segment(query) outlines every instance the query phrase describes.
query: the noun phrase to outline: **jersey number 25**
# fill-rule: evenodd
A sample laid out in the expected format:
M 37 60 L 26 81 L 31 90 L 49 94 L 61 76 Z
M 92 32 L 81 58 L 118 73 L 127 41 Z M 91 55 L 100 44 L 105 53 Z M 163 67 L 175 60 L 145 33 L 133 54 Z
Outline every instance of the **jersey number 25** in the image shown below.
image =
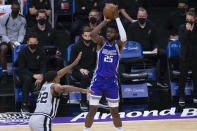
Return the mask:
M 107 62 L 112 63 L 113 61 L 113 56 L 109 56 L 105 55 L 104 60 L 104 62 Z

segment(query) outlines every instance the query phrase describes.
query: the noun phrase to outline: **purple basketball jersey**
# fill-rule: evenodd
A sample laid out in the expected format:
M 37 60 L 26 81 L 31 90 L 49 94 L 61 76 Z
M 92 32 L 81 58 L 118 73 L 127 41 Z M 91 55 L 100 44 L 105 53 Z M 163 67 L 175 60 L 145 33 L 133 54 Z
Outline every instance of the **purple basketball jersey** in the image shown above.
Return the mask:
M 97 64 L 96 75 L 97 75 L 104 78 L 109 78 L 115 76 L 117 74 L 117 70 L 119 62 L 119 51 L 118 46 L 116 41 L 113 45 L 111 45 L 106 41 L 102 48 L 98 51 L 97 56 L 98 54 Z

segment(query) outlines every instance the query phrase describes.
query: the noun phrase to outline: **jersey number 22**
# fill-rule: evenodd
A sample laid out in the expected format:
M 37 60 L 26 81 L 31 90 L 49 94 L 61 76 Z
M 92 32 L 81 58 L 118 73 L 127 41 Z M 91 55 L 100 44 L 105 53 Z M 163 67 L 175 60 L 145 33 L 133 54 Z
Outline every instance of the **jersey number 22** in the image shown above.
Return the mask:
M 48 92 L 43 92 L 45 93 L 40 93 L 38 97 L 37 103 L 46 103 L 47 101 L 48 96 Z

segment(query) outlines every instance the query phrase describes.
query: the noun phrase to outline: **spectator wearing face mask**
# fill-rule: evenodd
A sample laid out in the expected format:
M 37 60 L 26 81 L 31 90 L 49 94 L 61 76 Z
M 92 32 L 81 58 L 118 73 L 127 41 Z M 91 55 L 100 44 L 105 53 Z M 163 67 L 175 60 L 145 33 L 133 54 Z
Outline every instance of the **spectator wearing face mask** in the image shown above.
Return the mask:
M 185 23 L 185 15 L 188 9 L 188 0 L 178 0 L 177 11 L 173 12 L 170 14 L 166 24 L 166 27 L 169 33 L 169 39 L 178 39 L 179 35 L 178 37 L 178 30 L 180 26 L 180 25 Z
M 148 15 L 146 10 L 143 8 L 139 8 L 137 15 L 137 20 L 135 23 L 131 23 L 128 28 L 127 33 L 128 41 L 135 41 L 140 43 L 142 47 L 143 51 L 152 51 L 152 52 L 157 54 L 157 60 L 160 61 L 160 73 L 159 80 L 157 84 L 162 87 L 167 87 L 167 85 L 165 82 L 165 75 L 167 64 L 167 62 L 165 52 L 164 50 L 158 49 L 159 39 L 157 35 L 157 31 L 155 26 L 154 25 L 151 21 L 147 19 Z
M 192 74 L 193 88 L 194 88 L 193 93 L 193 102 L 196 103 L 197 103 L 197 63 L 197 24 L 195 21 L 195 13 L 193 12 L 188 12 L 186 15 L 186 23 L 180 26 L 180 29 L 181 31 L 179 35 L 180 35 L 181 48 L 180 59 L 180 70 L 179 87 L 178 91 L 179 97 L 179 104 L 182 106 L 186 105 L 185 104 L 185 87 L 188 74 L 188 70 L 192 70 Z
M 74 41 L 75 36 L 80 35 L 81 31 L 82 30 L 84 26 L 88 26 L 92 29 L 93 29 L 98 25 L 99 21 L 99 14 L 98 10 L 94 9 L 93 9 L 89 12 L 88 21 L 84 23 L 81 23 L 81 25 L 78 25 L 78 30 L 76 31 L 73 27 L 71 31 L 72 31 L 71 33 L 72 35 L 71 34 L 72 38 L 73 36 L 72 41 Z
M 46 52 L 48 57 L 48 61 L 51 66 L 52 67 L 48 67 L 51 68 L 55 70 L 57 69 L 58 70 L 62 68 L 63 64 L 63 59 L 61 57 L 62 53 L 60 48 L 59 50 L 56 43 L 56 32 L 52 29 L 48 23 L 46 11 L 42 9 L 40 10 L 39 10 L 36 18 L 37 22 L 37 24 L 33 27 L 27 31 L 27 36 L 29 32 L 33 32 L 37 34 L 38 35 L 38 39 L 39 43 L 38 46 Z M 46 46 L 53 46 L 54 48 L 49 50 L 51 50 L 51 52 L 47 52 L 45 51 L 50 49 Z M 53 62 L 52 60 L 53 58 Z
M 42 9 L 43 10 L 44 10 L 47 16 L 47 17 L 51 16 L 51 7 L 50 0 L 29 0 L 29 14 L 27 16 L 27 24 L 28 28 L 30 28 L 35 25 L 36 25 L 37 21 L 36 23 L 36 17 L 38 13 L 38 11 Z
M 28 46 L 22 49 L 19 53 L 19 64 L 20 78 L 22 82 L 22 99 L 23 97 L 22 110 L 23 112 L 27 112 L 29 111 L 28 106 L 28 98 L 29 90 L 30 92 L 33 88 L 38 87 L 40 86 L 43 79 L 43 74 L 45 73 L 46 69 L 46 61 L 44 53 L 42 52 L 38 46 L 38 38 L 36 34 L 32 33 L 30 33 L 28 37 L 28 41 L 27 42 Z
M 2 41 L 0 41 L 0 59 L 2 66 L 3 76 L 1 80 L 1 84 L 4 85 L 7 83 L 7 75 L 8 77 L 7 70 L 7 53 L 10 53 L 11 55 L 11 52 L 14 48 L 16 46 L 23 42 L 25 33 L 26 31 L 26 19 L 20 14 L 19 13 L 20 9 L 20 5 L 18 2 L 14 2 L 11 7 L 12 11 L 11 13 L 5 14 L 1 16 L 0 17 L 0 36 L 2 37 Z
M 72 63 L 76 58 L 79 52 L 82 52 L 82 56 L 80 61 L 79 61 L 78 65 L 76 65 L 73 69 L 72 75 L 78 80 L 80 81 L 80 84 L 81 88 L 87 89 L 87 88 L 89 85 L 92 78 L 94 69 L 95 69 L 96 63 L 96 56 L 97 58 L 96 49 L 96 44 L 92 42 L 90 34 L 92 30 L 90 27 L 86 26 L 83 29 L 82 35 L 82 39 L 72 47 L 71 54 L 71 58 L 70 62 Z M 86 96 L 85 94 L 82 94 L 82 98 L 80 104 L 81 109 L 87 111 L 88 107 Z
M 27 35 L 30 32 L 34 32 L 38 35 L 39 45 L 41 47 L 48 45 L 55 45 L 54 42 L 55 42 L 54 38 L 55 40 L 54 36 L 55 38 L 55 33 L 53 29 L 52 29 L 48 23 L 47 15 L 45 11 L 45 10 L 42 9 L 38 11 L 36 18 L 36 25 L 31 28 L 27 30 Z

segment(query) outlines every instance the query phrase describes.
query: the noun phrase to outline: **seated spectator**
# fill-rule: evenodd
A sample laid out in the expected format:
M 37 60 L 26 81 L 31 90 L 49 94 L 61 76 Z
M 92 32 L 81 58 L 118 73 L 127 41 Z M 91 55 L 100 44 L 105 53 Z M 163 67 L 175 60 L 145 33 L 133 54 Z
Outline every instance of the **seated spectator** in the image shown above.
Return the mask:
M 35 25 L 36 25 L 37 21 L 36 23 L 36 17 L 38 13 L 38 10 L 43 9 L 46 13 L 47 17 L 51 16 L 51 7 L 50 0 L 29 0 L 29 14 L 27 16 L 27 27 L 30 28 Z
M 139 8 L 137 15 L 137 20 L 139 21 L 130 24 L 127 31 L 128 36 L 128 40 L 131 41 L 135 41 L 140 43 L 144 51 L 152 51 L 157 52 L 158 48 L 157 49 L 158 39 L 156 35 L 156 29 L 152 22 L 146 18 L 148 18 L 148 16 L 147 11 L 143 8 Z
M 51 45 L 55 45 L 55 34 L 54 30 L 50 27 L 47 20 L 48 20 L 47 15 L 45 11 L 45 10 L 42 9 L 37 12 L 36 21 L 36 25 L 35 25 L 31 28 L 27 30 L 27 36 L 28 34 L 28 33 L 33 32 L 34 32 L 38 35 L 39 45 L 41 47 Z
M 123 17 L 122 20 L 125 27 L 126 29 L 128 25 L 130 23 L 132 23 L 136 21 L 136 16 L 138 9 L 140 6 L 136 0 L 119 0 L 119 4 L 118 2 L 119 6 L 120 12 Z
M 42 52 L 38 46 L 38 38 L 36 34 L 29 34 L 27 43 L 28 45 L 28 46 L 22 49 L 19 53 L 19 66 L 20 76 L 19 76 L 22 82 L 22 96 L 23 100 L 22 105 L 22 111 L 25 112 L 29 112 L 28 105 L 28 97 L 29 91 L 33 90 L 33 88 L 40 87 L 43 80 L 43 74 L 45 73 L 46 69 L 46 65 L 44 53 Z
M 79 52 L 82 52 L 82 56 L 80 61 L 79 61 L 78 65 L 76 65 L 73 69 L 72 75 L 77 79 L 80 81 L 81 88 L 82 88 L 86 89 L 89 85 L 92 78 L 94 69 L 95 69 L 97 53 L 96 55 L 96 44 L 94 44 L 91 40 L 90 34 L 92 30 L 90 27 L 85 26 L 83 29 L 82 36 L 82 40 L 77 43 L 77 44 L 72 47 L 71 54 L 71 63 L 76 59 Z M 81 94 L 82 96 L 81 103 L 80 101 L 80 106 L 82 110 L 87 110 L 88 108 L 86 96 L 85 94 Z
M 192 70 L 192 79 L 194 88 L 193 93 L 193 102 L 196 103 L 197 103 L 197 69 L 196 71 L 197 63 L 197 52 L 196 54 L 197 46 L 197 24 L 195 21 L 195 13 L 193 12 L 188 12 L 186 15 L 186 23 L 180 27 L 182 31 L 182 32 L 180 35 L 181 48 L 180 59 L 180 75 L 178 92 L 179 94 L 179 105 L 184 106 L 185 104 L 185 90 L 186 82 L 189 70 Z
M 73 30 L 72 30 L 71 34 L 73 34 L 70 36 L 74 37 L 72 39 L 73 42 L 74 40 L 77 34 L 78 36 L 82 31 L 84 26 L 88 26 L 92 29 L 93 29 L 98 25 L 99 21 L 99 13 L 96 9 L 92 9 L 89 13 L 88 20 L 90 20 L 77 28 L 79 28 L 78 32 L 77 32 Z
M 88 26 L 92 29 L 93 29 L 98 25 L 99 21 L 99 12 L 95 9 L 91 10 L 89 13 L 89 18 L 88 16 L 89 21 Z
M 188 9 L 188 1 L 186 0 L 178 0 L 177 11 L 175 12 L 173 12 L 170 14 L 166 24 L 166 26 L 169 32 L 169 38 L 172 39 L 178 39 L 178 30 L 180 26 L 180 25 L 185 23 L 185 15 Z
M 137 19 L 138 21 L 134 23 L 131 23 L 128 28 L 127 34 L 128 38 L 128 41 L 135 41 L 140 43 L 143 49 L 143 51 L 151 51 L 155 53 L 157 53 L 158 60 L 160 60 L 160 75 L 159 82 L 158 84 L 162 87 L 168 86 L 166 85 L 168 84 L 164 83 L 165 78 L 166 66 L 167 64 L 165 52 L 166 51 L 158 50 L 158 44 L 159 42 L 156 29 L 152 22 L 147 19 L 148 15 L 146 10 L 143 8 L 139 8 L 137 15 Z
M 52 67 L 49 67 L 49 69 L 59 70 L 60 69 L 63 67 L 63 59 L 61 57 L 61 53 L 59 49 L 57 49 L 56 42 L 56 34 L 54 30 L 47 24 L 47 15 L 45 11 L 41 9 L 42 10 L 39 10 L 36 18 L 37 22 L 37 24 L 33 27 L 27 31 L 27 35 L 29 32 L 33 32 L 37 34 L 38 35 L 39 47 L 44 51 L 48 50 L 48 47 L 46 46 L 52 46 L 55 48 L 50 51 L 52 52 L 47 52 L 48 60 L 49 64 L 51 64 Z
M 81 32 L 80 31 L 81 28 L 79 27 L 83 27 L 86 23 L 88 23 L 89 20 L 88 19 L 89 12 L 94 8 L 94 1 L 90 0 L 78 0 L 80 1 L 76 1 L 76 14 L 74 23 L 72 23 L 71 31 L 71 35 L 74 37 L 71 39 L 73 43 L 74 41 L 74 39 L 76 35 L 80 35 Z
M 19 13 L 20 9 L 20 5 L 18 2 L 14 2 L 11 7 L 12 11 L 11 13 L 0 16 L 0 34 L 2 37 L 2 42 L 4 42 L 0 44 L 0 60 L 2 65 L 3 77 L 1 81 L 1 84 L 5 85 L 7 82 L 7 53 L 11 53 L 15 46 L 20 45 L 23 41 L 26 30 L 25 28 L 26 22 L 25 18 L 20 14 Z

